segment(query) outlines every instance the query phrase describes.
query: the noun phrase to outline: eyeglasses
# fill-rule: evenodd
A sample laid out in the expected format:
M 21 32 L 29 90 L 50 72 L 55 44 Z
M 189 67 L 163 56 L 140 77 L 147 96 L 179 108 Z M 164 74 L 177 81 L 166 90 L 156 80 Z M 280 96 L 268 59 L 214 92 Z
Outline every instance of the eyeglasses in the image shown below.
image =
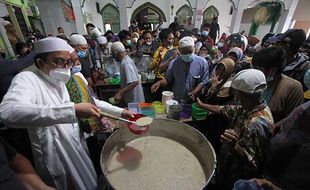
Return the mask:
M 52 63 L 58 67 L 58 68 L 62 68 L 66 66 L 69 68 L 71 68 L 73 66 L 74 62 L 73 63 L 72 59 L 64 60 L 66 59 L 60 58 L 55 58 Z

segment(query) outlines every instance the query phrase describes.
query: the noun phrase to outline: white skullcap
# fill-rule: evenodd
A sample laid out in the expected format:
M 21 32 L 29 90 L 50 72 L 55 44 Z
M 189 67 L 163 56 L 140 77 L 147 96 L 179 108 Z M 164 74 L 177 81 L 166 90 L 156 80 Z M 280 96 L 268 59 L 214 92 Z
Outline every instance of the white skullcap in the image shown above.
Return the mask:
M 111 52 L 116 52 L 114 53 L 122 52 L 126 51 L 124 45 L 120 42 L 114 42 L 111 47 Z
M 36 54 L 52 52 L 60 51 L 64 51 L 68 52 L 72 51 L 73 48 L 64 40 L 56 37 L 48 37 L 41 40 L 34 42 L 34 46 L 35 52 Z
M 11 24 L 11 22 L 5 20 L 2 22 L 3 26 L 5 26 L 9 24 Z
M 100 36 L 97 40 L 98 44 L 106 44 L 107 42 L 107 40 L 105 36 Z
M 93 27 L 89 33 L 92 39 L 98 39 L 101 35 L 102 37 L 102 34 L 98 28 L 96 27 L 94 27 L 94 29 Z
M 256 93 L 263 92 L 267 87 L 266 79 L 264 73 L 259 70 L 255 69 L 246 69 L 237 73 L 232 82 L 231 85 L 234 89 L 247 93 L 253 94 Z
M 194 39 L 192 37 L 188 36 L 184 37 L 179 41 L 179 47 L 181 48 L 190 46 L 194 46 L 195 44 L 194 43 Z
M 87 42 L 85 38 L 81 35 L 77 34 L 74 34 L 70 36 L 69 40 L 71 45 L 83 45 L 87 44 Z

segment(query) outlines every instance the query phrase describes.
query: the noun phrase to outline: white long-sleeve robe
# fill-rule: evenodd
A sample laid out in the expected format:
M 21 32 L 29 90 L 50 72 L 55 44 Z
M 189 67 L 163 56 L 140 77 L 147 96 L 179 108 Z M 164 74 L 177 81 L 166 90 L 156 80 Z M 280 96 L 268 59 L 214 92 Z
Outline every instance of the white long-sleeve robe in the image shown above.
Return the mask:
M 19 74 L 14 78 L 11 85 L 0 106 L 0 117 L 3 123 L 10 127 L 21 128 L 27 128 L 29 133 L 37 172 L 46 183 L 62 190 L 68 189 L 87 190 L 97 189 L 97 177 L 91 161 L 87 153 L 83 136 L 77 123 L 77 119 L 75 114 L 74 103 L 70 102 L 69 94 L 64 83 L 57 81 L 41 71 L 31 72 L 26 71 Z

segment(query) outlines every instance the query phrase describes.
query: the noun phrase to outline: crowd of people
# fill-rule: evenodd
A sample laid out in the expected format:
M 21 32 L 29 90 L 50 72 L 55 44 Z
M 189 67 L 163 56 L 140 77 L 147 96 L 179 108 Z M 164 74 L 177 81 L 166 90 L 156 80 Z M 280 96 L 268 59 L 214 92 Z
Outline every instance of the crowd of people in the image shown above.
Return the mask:
M 220 33 L 217 16 L 211 23 L 203 23 L 199 29 L 195 28 L 190 17 L 184 27 L 179 26 L 177 16 L 167 29 L 162 27 L 163 20 L 159 18 L 159 24 L 153 28 L 145 15 L 142 23 L 137 23 L 134 19 L 127 30 L 122 30 L 117 34 L 107 30 L 103 35 L 98 28 L 91 23 L 86 24 L 87 34 L 74 33 L 67 37 L 63 28 L 59 26 L 57 36 L 29 33 L 27 43 L 19 42 L 10 23 L 3 23 L 12 38 L 11 43 L 17 56 L 13 61 L 1 59 L 0 82 L 1 101 L 0 110 L 1 131 L 0 146 L 0 189 L 96 189 L 98 185 L 98 175 L 102 175 L 99 162 L 101 146 L 100 139 L 105 139 L 104 133 L 111 133 L 116 123 L 101 116 L 101 111 L 127 119 L 135 113 L 98 99 L 94 87 L 100 75 L 107 75 L 105 62 L 105 58 L 112 58 L 118 65 L 118 72 L 112 74 L 120 76 L 120 87 L 114 97 L 115 101 L 122 102 L 124 106 L 129 103 L 160 100 L 162 91 L 169 90 L 174 93 L 174 99 L 183 104 L 197 103 L 200 107 L 210 112 L 206 120 L 199 122 L 198 129 L 209 138 L 217 154 L 217 163 L 216 174 L 208 188 L 213 189 L 231 189 L 238 184 L 258 186 L 265 189 L 309 189 L 310 172 L 307 162 L 310 158 L 310 132 L 308 128 L 310 112 L 310 60 L 310 40 L 302 29 L 290 29 L 281 34 L 268 33 L 261 40 L 253 35 Z M 147 65 L 148 71 L 155 74 L 155 80 L 151 87 L 152 97 L 145 97 L 139 76 L 139 72 L 133 57 L 149 56 L 151 61 Z

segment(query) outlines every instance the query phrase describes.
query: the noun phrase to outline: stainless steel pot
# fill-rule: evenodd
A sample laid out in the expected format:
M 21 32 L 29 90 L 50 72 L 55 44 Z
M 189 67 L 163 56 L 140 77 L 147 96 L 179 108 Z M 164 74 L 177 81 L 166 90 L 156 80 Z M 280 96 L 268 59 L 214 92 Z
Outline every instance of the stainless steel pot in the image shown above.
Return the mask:
M 166 119 L 154 119 L 154 121 L 146 134 L 138 136 L 133 134 L 126 128 L 122 128 L 112 134 L 106 142 L 101 153 L 101 167 L 104 174 L 111 186 L 116 189 L 125 189 L 129 190 L 134 189 L 146 189 L 150 190 L 157 189 L 176 189 L 180 190 L 185 189 L 203 189 L 209 182 L 215 172 L 216 162 L 216 156 L 212 146 L 204 136 L 199 131 L 188 125 L 178 121 Z M 196 169 L 191 170 L 191 167 L 195 167 L 193 163 L 181 163 L 186 158 L 169 157 L 165 152 L 165 146 L 163 146 L 163 150 L 154 156 L 154 162 L 149 160 L 144 166 L 151 163 L 153 166 L 149 168 L 149 171 L 145 171 L 144 175 L 137 177 L 136 171 L 143 166 L 142 163 L 148 159 L 144 157 L 151 148 L 133 150 L 131 157 L 131 161 L 127 162 L 123 166 L 111 169 L 114 161 L 120 157 L 121 151 L 131 146 L 131 143 L 137 144 L 142 143 L 141 147 L 144 146 L 149 138 L 163 138 L 169 140 L 171 140 L 190 152 L 196 159 L 198 164 L 200 165 L 203 177 L 203 181 L 198 184 L 193 184 L 192 188 L 184 185 L 184 177 L 174 177 L 167 174 L 169 166 L 163 166 L 168 163 L 173 163 L 172 165 L 177 165 L 177 170 L 184 168 L 188 168 L 195 173 Z M 182 176 L 194 177 L 188 180 L 195 179 L 194 174 L 187 172 Z M 178 152 L 173 153 L 174 149 L 169 149 L 169 155 L 178 155 Z M 127 175 L 121 175 L 122 171 L 124 171 Z M 162 160 L 164 162 L 155 162 L 158 160 Z M 148 178 L 152 175 L 152 179 Z M 164 180 L 169 180 L 168 182 Z

